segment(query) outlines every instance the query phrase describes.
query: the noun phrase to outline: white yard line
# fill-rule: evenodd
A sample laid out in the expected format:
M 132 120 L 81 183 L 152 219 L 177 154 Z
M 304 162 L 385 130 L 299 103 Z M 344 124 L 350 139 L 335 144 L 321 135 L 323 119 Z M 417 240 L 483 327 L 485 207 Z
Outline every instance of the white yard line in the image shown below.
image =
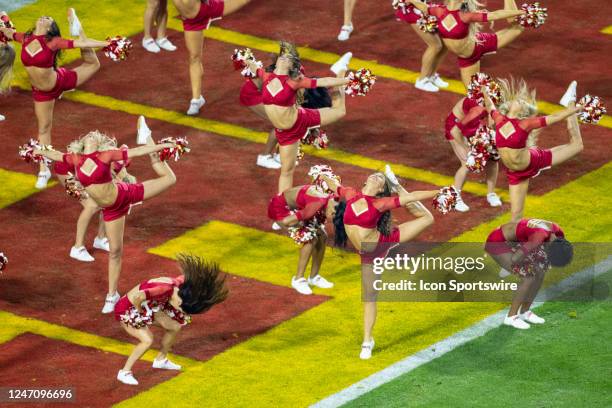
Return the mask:
M 458 347 L 483 335 L 489 331 L 501 325 L 508 309 L 505 309 L 486 318 L 477 323 L 406 358 L 364 379 L 339 392 L 328 397 L 311 406 L 315 408 L 327 408 L 338 407 L 363 395 L 400 376 L 449 352 Z M 547 288 L 542 292 L 541 297 L 544 301 L 534 303 L 533 307 L 537 307 L 567 291 L 575 288 L 612 269 L 612 256 L 593 266 L 576 273 L 556 284 Z
M 0 11 L 7 11 L 5 12 L 9 13 L 12 11 L 16 10 L 28 4 L 34 3 L 37 0 L 0 0 Z

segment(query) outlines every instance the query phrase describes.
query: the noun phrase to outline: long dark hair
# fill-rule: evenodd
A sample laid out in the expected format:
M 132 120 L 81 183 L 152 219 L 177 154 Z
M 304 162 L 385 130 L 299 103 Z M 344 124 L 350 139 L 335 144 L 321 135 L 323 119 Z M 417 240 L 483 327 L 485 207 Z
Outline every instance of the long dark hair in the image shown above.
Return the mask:
M 387 209 L 381 216 L 378 221 L 377 226 L 377 230 L 382 234 L 386 236 L 391 235 L 392 224 L 391 211 Z M 383 197 L 391 197 L 391 189 L 390 185 L 388 181 L 385 176 L 385 182 L 384 186 L 383 191 L 375 196 L 380 198 Z
M 334 244 L 336 247 L 345 248 L 347 243 L 348 237 L 345 229 L 344 220 L 343 221 L 346 208 L 346 200 L 342 200 L 335 206 L 335 214 L 333 218 L 333 223 L 335 232 L 334 237 Z
M 61 34 L 60 29 L 58 25 L 55 20 L 52 20 L 51 25 L 48 31 L 45 36 L 45 41 L 49 42 L 55 38 L 60 37 L 61 39 Z M 59 60 L 61 56 L 61 49 L 56 51 L 54 57 L 54 62 L 53 64 L 54 68 L 57 68 Z M 32 36 L 35 30 L 35 26 L 25 33 L 26 36 Z
M 331 97 L 327 88 L 323 87 L 316 87 L 318 88 L 305 89 L 304 94 L 304 101 L 301 106 L 308 109 L 317 109 L 324 108 L 332 106 L 332 102 Z
M 179 254 L 177 257 L 180 267 L 185 278 L 184 283 L 179 286 L 178 294 L 182 301 L 181 308 L 185 313 L 192 314 L 196 314 L 205 312 L 215 305 L 224 301 L 228 295 L 228 290 L 225 285 L 225 276 L 220 276 L 220 269 L 217 263 L 207 261 L 197 256 L 184 254 Z

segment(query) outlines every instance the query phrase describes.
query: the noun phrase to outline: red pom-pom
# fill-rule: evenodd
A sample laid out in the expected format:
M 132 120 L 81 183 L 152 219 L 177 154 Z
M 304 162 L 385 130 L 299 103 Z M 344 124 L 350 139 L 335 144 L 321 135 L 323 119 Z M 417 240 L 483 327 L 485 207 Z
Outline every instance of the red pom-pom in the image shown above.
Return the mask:
M 436 33 L 438 30 L 438 18 L 433 15 L 424 15 L 417 20 L 417 25 L 421 31 L 428 33 Z
M 466 162 L 466 166 L 470 172 L 479 173 L 484 169 L 488 161 L 493 160 L 499 160 L 499 154 L 495 142 L 495 130 L 487 128 L 484 124 L 476 130 L 476 134 L 469 139 L 470 149 L 467 156 Z
M 256 64 L 258 68 L 262 68 L 263 66 L 262 62 L 255 59 L 254 55 L 250 48 L 244 49 L 235 49 L 235 50 L 231 57 L 233 64 L 235 70 L 241 70 L 241 75 L 247 78 L 254 78 L 258 75 L 251 70 L 247 62 L 250 62 Z
M 186 137 L 182 138 L 176 138 L 168 137 L 160 140 L 157 144 L 170 143 L 174 143 L 176 146 L 172 148 L 164 148 L 159 154 L 160 160 L 166 161 L 172 157 L 176 162 L 184 154 L 190 152 L 189 144 Z
M 8 262 L 8 258 L 6 256 L 3 252 L 0 252 L 0 272 L 2 272 L 5 268 Z
M 341 177 L 334 173 L 333 169 L 327 165 L 314 165 L 309 169 L 308 176 L 311 177 L 312 184 L 317 186 L 321 188 L 325 193 L 329 194 L 333 192 L 332 190 L 324 180 L 321 176 L 324 176 L 337 182 L 337 184 L 341 184 Z
M 351 81 L 346 85 L 345 92 L 347 95 L 356 96 L 364 96 L 370 91 L 376 80 L 376 76 L 372 74 L 370 70 L 365 68 L 363 68 L 353 72 L 352 70 L 346 77 Z
M 3 28 L 11 29 L 15 29 L 15 27 L 6 13 L 2 12 L 1 14 L 0 12 L 0 27 Z M 2 43 L 6 44 L 13 39 L 6 37 L 1 31 L 0 33 L 0 43 Z
M 318 149 L 326 149 L 329 144 L 329 140 L 325 131 L 322 130 L 318 127 L 309 130 L 307 134 L 301 139 L 301 143 L 305 145 L 311 145 Z
M 191 315 L 186 314 L 179 310 L 174 308 L 170 303 L 166 302 L 161 305 L 161 310 L 163 310 L 168 316 L 182 325 L 186 325 L 191 323 Z
M 454 209 L 457 201 L 458 195 L 457 191 L 454 186 L 440 188 L 439 192 L 433 199 L 433 207 L 441 213 L 445 214 Z
M 602 116 L 606 114 L 607 110 L 603 103 L 603 101 L 600 97 L 587 94 L 581 98 L 578 104 L 582 106 L 584 110 L 578 113 L 578 118 L 581 122 L 591 124 L 596 124 L 601 120 Z
M 147 306 L 147 305 L 142 304 L 145 309 L 145 314 L 142 313 L 134 306 L 131 307 L 120 316 L 120 321 L 136 329 L 144 328 L 153 324 L 153 313 Z
M 498 106 L 501 102 L 501 89 L 498 82 L 494 80 L 486 73 L 480 72 L 472 75 L 467 93 L 468 98 L 475 100 L 480 104 L 483 104 L 484 97 L 481 88 L 486 87 L 489 95 L 494 105 Z
M 540 246 L 529 253 L 520 263 L 512 265 L 512 273 L 524 277 L 532 276 L 538 273 L 544 273 L 549 270 L 551 266 L 546 253 L 542 247 Z
M 65 189 L 67 194 L 72 197 L 78 200 L 87 199 L 87 194 L 84 187 L 82 185 L 71 173 L 68 173 L 68 177 L 65 180 Z
M 107 41 L 110 41 L 110 44 L 102 48 L 102 50 L 106 56 L 115 62 L 126 60 L 132 48 L 132 42 L 128 39 L 121 36 L 117 36 L 113 38 L 107 38 Z
M 392 0 L 392 8 L 396 10 L 400 8 L 404 10 L 410 5 L 410 3 L 406 3 L 406 0 Z
M 546 22 L 547 16 L 547 8 L 541 7 L 538 2 L 531 4 L 524 4 L 520 7 L 525 13 L 521 15 L 516 17 L 515 21 L 520 25 L 527 28 L 538 28 Z
M 53 150 L 52 146 L 48 145 L 42 145 L 36 140 L 30 138 L 29 142 L 19 147 L 19 156 L 27 163 L 31 162 L 36 163 L 45 162 L 43 163 L 48 164 L 52 161 L 41 155 L 34 154 L 35 149 L 42 150 Z
M 301 221 L 297 225 L 288 227 L 289 236 L 298 244 L 303 244 L 311 242 L 316 239 L 321 232 L 325 222 L 325 216 L 320 210 L 310 219 Z

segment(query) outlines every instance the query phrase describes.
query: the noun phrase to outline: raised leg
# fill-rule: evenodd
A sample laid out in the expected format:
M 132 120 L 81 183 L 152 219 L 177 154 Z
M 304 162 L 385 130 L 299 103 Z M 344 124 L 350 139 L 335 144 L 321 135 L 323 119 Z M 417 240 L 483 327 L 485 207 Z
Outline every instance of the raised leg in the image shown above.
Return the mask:
M 144 188 L 144 194 L 143 199 L 147 200 L 165 191 L 176 184 L 176 177 L 174 173 L 167 163 L 160 160 L 157 153 L 149 154 L 152 167 L 158 176 L 158 178 L 146 181 L 142 183 Z M 149 143 L 152 143 L 152 139 L 149 138 Z
M 332 98 L 332 108 L 323 108 L 319 109 L 321 120 L 321 126 L 325 126 L 329 124 L 333 123 L 341 119 L 346 115 L 345 96 L 344 87 L 336 87 L 331 96 Z M 339 78 L 343 78 L 346 71 L 340 71 L 337 76 Z
M 552 153 L 552 166 L 556 166 L 578 155 L 584 148 L 580 130 L 576 115 L 573 115 L 567 118 L 567 127 L 570 140 L 569 144 L 554 147 L 551 149 Z M 568 106 L 574 107 L 573 103 Z
M 224 16 L 225 16 L 234 12 L 238 10 L 246 5 L 251 1 L 249 0 L 225 0 L 223 15 Z
M 77 74 L 77 87 L 81 86 L 84 83 L 93 77 L 93 75 L 99 71 L 100 67 L 100 63 L 98 59 L 94 49 L 90 48 L 83 48 L 80 50 L 83 63 L 74 69 Z M 82 40 L 86 40 L 87 38 L 82 26 L 78 37 Z

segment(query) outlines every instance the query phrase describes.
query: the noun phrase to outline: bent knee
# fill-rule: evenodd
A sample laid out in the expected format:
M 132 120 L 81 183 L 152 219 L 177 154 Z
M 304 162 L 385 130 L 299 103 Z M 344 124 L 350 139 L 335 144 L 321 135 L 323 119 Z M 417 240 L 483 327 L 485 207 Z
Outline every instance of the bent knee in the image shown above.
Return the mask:
M 123 251 L 123 247 L 115 247 L 111 245 L 109 252 L 109 258 L 115 259 L 119 259 L 122 257 Z

